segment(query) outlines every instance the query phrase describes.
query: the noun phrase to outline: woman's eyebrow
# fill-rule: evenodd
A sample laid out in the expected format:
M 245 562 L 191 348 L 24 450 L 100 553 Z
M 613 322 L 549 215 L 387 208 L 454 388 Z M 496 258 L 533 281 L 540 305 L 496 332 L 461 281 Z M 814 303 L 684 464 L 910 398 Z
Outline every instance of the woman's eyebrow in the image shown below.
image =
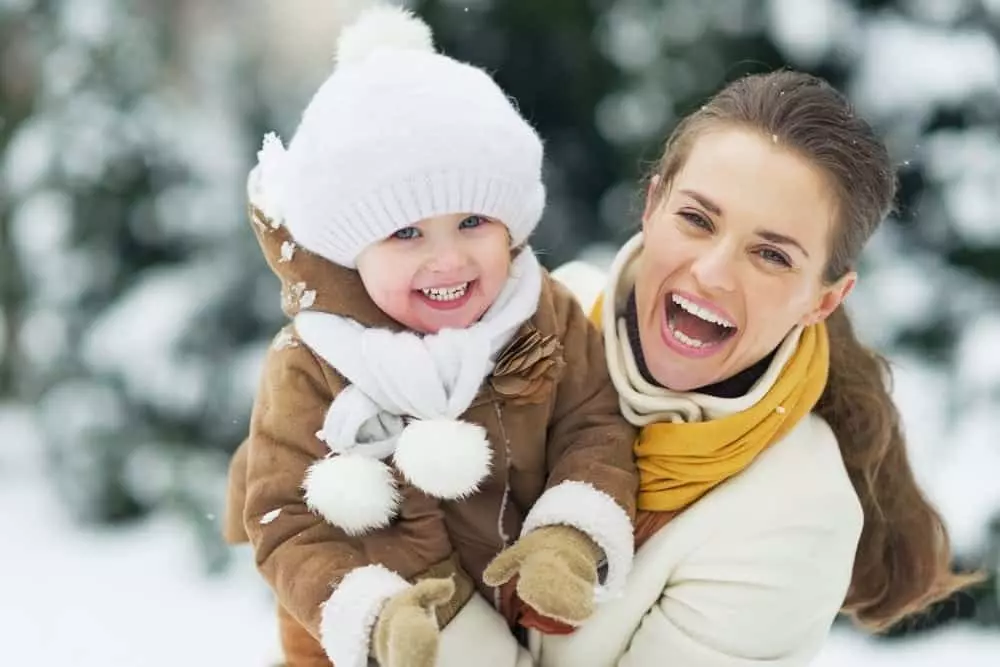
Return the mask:
M 687 189 L 680 190 L 680 192 L 694 199 L 710 212 L 720 217 L 724 215 L 720 206 L 706 196 L 693 190 Z
M 770 242 L 781 245 L 788 245 L 796 248 L 807 258 L 809 258 L 809 254 L 801 244 L 793 238 L 770 230 L 757 230 L 756 235 Z

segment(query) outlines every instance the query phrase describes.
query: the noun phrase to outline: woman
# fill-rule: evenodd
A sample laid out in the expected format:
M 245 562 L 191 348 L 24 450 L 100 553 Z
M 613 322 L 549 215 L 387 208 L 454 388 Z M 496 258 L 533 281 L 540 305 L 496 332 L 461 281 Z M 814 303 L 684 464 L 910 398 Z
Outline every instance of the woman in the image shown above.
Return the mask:
M 556 271 L 589 308 L 600 291 L 593 314 L 604 331 L 608 361 L 625 416 L 643 431 L 635 448 L 641 473 L 636 539 L 638 550 L 625 596 L 603 606 L 572 635 L 534 634 L 542 665 L 798 666 L 808 664 L 820 648 L 839 610 L 869 629 L 880 630 L 970 582 L 949 572 L 949 545 L 941 519 L 919 491 L 909 466 L 897 410 L 889 397 L 885 361 L 859 344 L 841 304 L 856 282 L 855 266 L 861 249 L 891 208 L 896 183 L 885 147 L 843 97 L 823 81 L 804 74 L 784 71 L 744 78 L 729 85 L 677 127 L 649 185 L 641 232 L 621 249 L 602 288 L 594 286 L 594 270 L 576 263 Z

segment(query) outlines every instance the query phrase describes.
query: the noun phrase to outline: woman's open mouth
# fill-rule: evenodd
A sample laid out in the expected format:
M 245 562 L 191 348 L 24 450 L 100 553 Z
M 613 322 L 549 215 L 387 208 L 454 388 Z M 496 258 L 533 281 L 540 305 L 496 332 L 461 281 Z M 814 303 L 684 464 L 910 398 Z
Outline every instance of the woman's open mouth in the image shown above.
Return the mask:
M 727 317 L 697 303 L 693 300 L 677 293 L 668 293 L 665 304 L 666 326 L 663 337 L 669 346 L 688 356 L 705 356 L 717 350 L 725 342 L 737 333 L 738 329 Z

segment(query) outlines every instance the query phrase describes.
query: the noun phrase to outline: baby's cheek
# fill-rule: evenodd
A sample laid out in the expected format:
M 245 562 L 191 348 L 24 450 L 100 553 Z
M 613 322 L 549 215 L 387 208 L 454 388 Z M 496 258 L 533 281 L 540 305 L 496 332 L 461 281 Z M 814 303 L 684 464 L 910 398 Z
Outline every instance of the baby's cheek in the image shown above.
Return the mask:
M 403 294 L 400 290 L 383 288 L 370 291 L 369 293 L 376 306 L 391 317 L 399 321 L 403 319 L 406 315 L 408 298 L 408 289 L 407 294 Z

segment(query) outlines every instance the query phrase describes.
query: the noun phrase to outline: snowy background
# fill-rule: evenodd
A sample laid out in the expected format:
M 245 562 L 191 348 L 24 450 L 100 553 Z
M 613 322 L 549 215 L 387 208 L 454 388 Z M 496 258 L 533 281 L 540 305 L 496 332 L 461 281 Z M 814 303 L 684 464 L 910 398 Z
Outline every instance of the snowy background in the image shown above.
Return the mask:
M 336 31 L 366 0 L 175 0 L 0 0 L 0 503 L 5 544 L 0 580 L 3 664 L 96 666 L 269 665 L 277 652 L 272 603 L 245 550 L 225 548 L 217 537 L 226 463 L 246 428 L 263 349 L 281 322 L 276 279 L 268 273 L 244 220 L 243 179 L 265 130 L 290 136 L 303 103 L 328 71 Z M 956 546 L 956 567 L 986 567 L 991 580 L 876 640 L 839 624 L 817 666 L 953 664 L 957 667 L 1000 665 L 1000 618 L 996 573 L 1000 559 L 1000 178 L 1000 3 L 996 0 L 572 0 L 426 0 L 408 3 L 428 19 L 448 53 L 489 68 L 546 137 L 551 204 L 535 242 L 550 267 L 581 254 L 600 260 L 636 225 L 636 183 L 674 122 L 723 82 L 741 74 L 787 65 L 819 73 L 847 91 L 888 141 L 903 183 L 898 211 L 870 245 L 851 307 L 865 340 L 891 355 L 916 474 L 947 521 Z

